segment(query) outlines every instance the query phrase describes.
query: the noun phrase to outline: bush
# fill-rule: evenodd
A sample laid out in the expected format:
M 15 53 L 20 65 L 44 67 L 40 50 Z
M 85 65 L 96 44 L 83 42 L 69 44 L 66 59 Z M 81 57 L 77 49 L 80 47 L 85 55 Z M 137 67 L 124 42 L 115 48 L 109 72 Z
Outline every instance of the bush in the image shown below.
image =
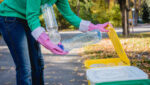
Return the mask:
M 102 23 L 109 22 L 115 27 L 118 27 L 122 25 L 122 21 L 121 17 L 120 6 L 117 4 L 116 4 L 110 9 L 108 8 L 106 9 L 102 7 L 97 8 L 98 12 L 96 12 L 96 13 L 92 15 L 93 21 L 96 21 L 97 19 L 98 23 Z M 106 4 L 105 2 L 104 4 Z
M 110 9 L 108 13 L 109 17 L 109 21 L 113 24 L 114 27 L 118 27 L 122 25 L 122 18 L 121 17 L 120 6 L 118 4 L 114 5 L 114 6 L 111 10 Z

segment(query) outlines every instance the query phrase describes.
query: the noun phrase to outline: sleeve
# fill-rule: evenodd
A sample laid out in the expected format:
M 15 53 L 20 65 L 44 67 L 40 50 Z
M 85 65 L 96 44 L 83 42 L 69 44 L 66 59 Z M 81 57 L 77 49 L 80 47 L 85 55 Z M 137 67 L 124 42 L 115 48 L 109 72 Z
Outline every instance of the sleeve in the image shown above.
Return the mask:
M 61 14 L 62 14 L 67 21 L 76 27 L 79 28 L 81 20 L 75 13 L 74 14 L 70 7 L 68 0 L 58 0 L 56 3 L 56 5 Z
M 27 0 L 26 11 L 26 19 L 30 28 L 32 31 L 41 26 L 40 19 L 39 20 L 40 13 L 41 8 L 40 10 L 41 3 L 41 0 Z

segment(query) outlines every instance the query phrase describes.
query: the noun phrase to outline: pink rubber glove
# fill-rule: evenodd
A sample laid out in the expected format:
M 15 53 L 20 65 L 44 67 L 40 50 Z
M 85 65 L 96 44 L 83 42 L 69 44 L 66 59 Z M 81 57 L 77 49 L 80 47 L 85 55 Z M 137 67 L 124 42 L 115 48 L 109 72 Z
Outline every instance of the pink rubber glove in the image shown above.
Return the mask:
M 88 32 L 89 31 L 96 30 L 100 30 L 102 32 L 107 32 L 109 31 L 105 29 L 108 25 L 112 26 L 108 21 L 107 23 L 94 25 L 94 24 L 91 23 L 89 26 Z
M 64 51 L 56 45 L 51 42 L 48 36 L 44 31 L 38 38 L 37 41 L 42 45 L 53 53 L 56 54 L 61 55 L 65 55 L 69 53 Z

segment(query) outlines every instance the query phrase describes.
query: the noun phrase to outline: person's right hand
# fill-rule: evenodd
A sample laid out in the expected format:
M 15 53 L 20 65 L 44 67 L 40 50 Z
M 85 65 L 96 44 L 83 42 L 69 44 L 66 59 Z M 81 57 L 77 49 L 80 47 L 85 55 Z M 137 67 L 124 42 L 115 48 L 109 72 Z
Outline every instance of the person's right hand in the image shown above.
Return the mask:
M 44 31 L 42 34 L 41 32 L 41 34 L 37 39 L 38 42 L 42 45 L 53 53 L 59 55 L 65 55 L 69 53 L 64 51 L 61 49 L 61 48 L 51 42 L 49 37 L 48 36 Z
M 109 31 L 105 29 L 108 25 L 113 26 L 108 22 L 107 22 L 103 24 L 98 24 L 94 25 L 93 23 L 90 23 L 88 31 L 97 30 L 101 31 L 102 32 L 107 32 Z
M 94 30 L 98 30 L 102 32 L 109 32 L 108 28 L 107 30 L 106 28 L 109 26 L 113 27 L 112 24 L 111 24 L 108 22 L 101 24 L 96 24 L 96 25 L 92 23 L 90 22 L 92 21 L 81 20 L 79 28 L 79 31 L 84 32 L 93 31 Z

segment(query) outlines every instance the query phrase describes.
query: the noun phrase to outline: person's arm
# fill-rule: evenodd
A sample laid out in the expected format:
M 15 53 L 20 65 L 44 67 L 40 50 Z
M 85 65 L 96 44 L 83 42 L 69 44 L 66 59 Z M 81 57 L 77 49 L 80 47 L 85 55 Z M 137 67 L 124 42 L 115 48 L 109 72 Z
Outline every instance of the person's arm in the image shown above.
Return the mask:
M 40 9 L 41 4 L 41 0 L 27 0 L 26 11 L 26 19 L 30 28 L 32 32 L 33 33 L 31 33 L 34 38 L 42 45 L 53 53 L 55 54 L 64 55 L 68 53 L 68 52 L 63 51 L 63 50 L 56 45 L 52 43 L 48 36 L 45 32 L 45 30 L 42 26 L 41 28 L 40 18 L 39 20 L 40 13 L 41 7 Z
M 39 20 L 40 13 L 41 7 L 40 9 L 41 4 L 41 0 L 27 0 L 26 5 L 27 3 L 26 8 L 26 19 L 30 28 L 32 31 L 41 26 L 40 19 Z
M 69 4 L 68 0 L 57 0 L 56 5 L 58 9 L 60 12 L 68 22 L 78 28 L 79 28 L 79 27 L 81 20 L 71 9 Z
M 78 28 L 79 28 L 80 31 L 85 32 L 88 30 L 88 27 L 90 23 L 90 21 L 88 21 L 84 20 L 79 17 L 71 10 L 68 0 L 58 0 L 56 3 L 56 5 L 57 7 L 60 12 L 68 22 L 71 22 L 69 23 L 73 25 Z
M 80 18 L 71 10 L 68 0 L 58 0 L 56 3 L 56 5 L 61 14 L 63 15 L 66 20 L 76 27 L 80 29 L 78 30 L 84 32 L 91 31 L 91 29 L 95 29 L 100 28 L 99 31 L 101 29 L 105 30 L 107 32 L 105 29 L 102 29 L 107 26 L 105 26 L 103 24 L 99 25 L 101 24 L 98 25 L 95 25 L 90 22 L 91 21 L 84 20 Z M 102 25 L 104 26 L 102 27 Z

